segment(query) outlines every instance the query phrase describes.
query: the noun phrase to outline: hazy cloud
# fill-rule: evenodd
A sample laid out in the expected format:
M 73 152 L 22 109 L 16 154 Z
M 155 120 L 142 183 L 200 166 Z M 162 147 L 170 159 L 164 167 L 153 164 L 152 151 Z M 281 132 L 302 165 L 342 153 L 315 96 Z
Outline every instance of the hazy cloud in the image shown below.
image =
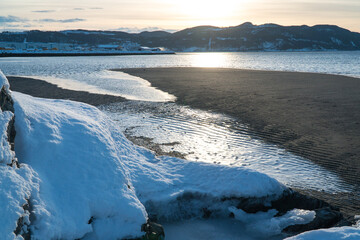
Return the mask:
M 73 8 L 73 10 L 86 10 L 83 8 Z
M 86 19 L 74 18 L 72 19 L 41 19 L 37 21 L 42 22 L 54 23 L 56 22 L 59 23 L 66 23 L 81 22 L 86 21 Z
M 0 23 L 8 23 L 21 22 L 25 22 L 29 20 L 27 19 L 18 17 L 10 15 L 6 16 L 0 16 Z
M 165 29 L 157 27 L 148 27 L 144 28 L 130 27 L 119 27 L 121 28 L 113 29 L 117 31 L 122 31 L 130 33 L 138 33 L 146 31 L 152 32 L 150 31 L 159 31 L 174 32 L 178 31 L 179 30 L 169 29 Z
M 4 28 L 3 30 L 2 28 L 0 32 L 23 32 L 27 30 L 25 29 L 11 28 Z
M 36 10 L 31 12 L 38 13 L 48 13 L 55 12 L 55 10 Z
M 90 7 L 92 8 L 88 8 L 91 9 L 104 9 L 101 7 Z

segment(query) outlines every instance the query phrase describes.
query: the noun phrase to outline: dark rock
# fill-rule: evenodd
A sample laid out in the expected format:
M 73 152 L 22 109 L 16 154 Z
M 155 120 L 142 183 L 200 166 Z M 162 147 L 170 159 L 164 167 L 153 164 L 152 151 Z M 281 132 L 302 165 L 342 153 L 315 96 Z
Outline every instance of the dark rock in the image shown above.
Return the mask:
M 235 205 L 238 209 L 242 209 L 244 211 L 248 213 L 255 213 L 261 211 L 265 212 L 272 208 L 271 203 L 272 200 L 276 198 L 275 196 L 268 196 L 266 197 L 257 198 L 253 197 L 248 198 L 238 197 L 225 197 L 221 199 L 222 202 L 229 201 L 227 202 L 232 202 L 232 205 Z
M 1 89 L 0 94 L 0 107 L 3 112 L 5 111 L 9 111 L 13 113 L 14 113 L 14 106 L 13 108 L 14 103 L 10 95 L 7 91 L 4 85 Z M 16 133 L 14 125 L 15 121 L 15 117 L 13 117 L 9 122 L 8 124 L 7 131 L 8 140 L 11 147 L 11 150 L 14 151 L 14 142 Z
M 8 111 L 14 113 L 14 109 L 13 105 L 14 103 L 12 99 L 10 94 L 9 94 L 6 89 L 4 85 L 1 89 L 0 94 L 0 107 L 3 112 Z M 15 136 L 16 134 L 14 123 L 15 123 L 15 116 L 13 116 L 9 122 L 7 128 L 7 135 L 9 144 L 12 151 L 14 151 Z M 19 165 L 16 158 L 15 157 L 10 165 L 10 166 L 14 166 L 15 164 L 18 168 L 19 166 Z
M 2 111 L 12 111 L 10 112 L 14 113 L 13 101 L 10 95 L 6 90 L 5 86 L 3 86 L 0 92 L 0 107 Z
M 18 236 L 23 236 L 21 237 L 25 240 L 30 240 L 31 238 L 31 231 L 29 227 L 29 223 L 26 221 L 24 216 L 22 216 L 18 219 L 17 224 L 17 226 L 14 232 L 15 235 Z M 31 206 L 29 202 L 29 200 L 27 200 L 26 204 L 23 205 L 24 213 L 26 214 L 30 214 L 31 212 Z
M 143 238 L 140 239 L 144 240 L 164 240 L 165 238 L 165 233 L 163 227 L 159 224 L 153 222 L 149 222 L 143 225 L 142 224 L 141 231 L 142 231 L 146 233 Z
M 8 141 L 10 145 L 11 150 L 14 151 L 15 145 L 15 138 L 16 134 L 15 127 L 15 116 L 13 116 L 9 122 L 8 124 L 7 131 Z
M 279 215 L 285 214 L 286 212 L 295 208 L 299 209 L 310 210 L 321 209 L 319 208 L 329 207 L 329 204 L 323 201 L 316 198 L 310 197 L 289 189 L 290 190 L 284 191 L 284 192 L 282 197 L 276 200 L 271 203 L 272 208 L 275 208 L 278 212 L 279 210 Z

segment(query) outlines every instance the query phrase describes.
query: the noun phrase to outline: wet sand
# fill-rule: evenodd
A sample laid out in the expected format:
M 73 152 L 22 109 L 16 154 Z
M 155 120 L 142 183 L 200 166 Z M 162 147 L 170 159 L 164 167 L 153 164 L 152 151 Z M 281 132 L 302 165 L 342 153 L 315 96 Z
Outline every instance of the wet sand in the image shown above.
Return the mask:
M 351 184 L 359 185 L 360 179 L 360 79 L 341 76 L 322 74 L 286 72 L 205 68 L 142 68 L 140 69 L 121 69 L 117 70 L 148 80 L 154 87 L 175 95 L 178 103 L 205 110 L 228 114 L 247 124 L 256 137 L 276 144 L 296 154 L 306 158 L 337 173 Z
M 99 94 L 94 94 L 83 91 L 76 91 L 59 88 L 59 87 L 53 84 L 44 81 L 31 78 L 15 77 L 7 76 L 9 81 L 11 90 L 31 95 L 31 96 L 44 98 L 61 99 L 65 99 L 87 103 L 95 106 L 117 102 L 125 101 L 125 99 L 121 97 L 109 95 Z

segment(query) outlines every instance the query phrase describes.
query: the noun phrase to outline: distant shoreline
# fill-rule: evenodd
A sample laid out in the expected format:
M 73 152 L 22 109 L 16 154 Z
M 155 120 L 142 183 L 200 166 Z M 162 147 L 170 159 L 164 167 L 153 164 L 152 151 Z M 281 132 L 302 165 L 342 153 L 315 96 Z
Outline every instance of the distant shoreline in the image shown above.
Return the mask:
M 111 52 L 107 53 L 103 52 L 93 52 L 95 53 L 87 52 L 82 53 L 76 52 L 72 53 L 68 52 L 64 53 L 57 52 L 57 53 L 9 53 L 0 53 L 0 57 L 60 57 L 58 56 L 65 57 L 70 57 L 75 56 L 73 57 L 80 56 L 120 56 L 125 55 L 123 56 L 134 55 L 164 55 L 175 54 L 175 52 L 168 51 L 160 52 L 162 51 L 157 52 L 153 51 L 155 52 Z

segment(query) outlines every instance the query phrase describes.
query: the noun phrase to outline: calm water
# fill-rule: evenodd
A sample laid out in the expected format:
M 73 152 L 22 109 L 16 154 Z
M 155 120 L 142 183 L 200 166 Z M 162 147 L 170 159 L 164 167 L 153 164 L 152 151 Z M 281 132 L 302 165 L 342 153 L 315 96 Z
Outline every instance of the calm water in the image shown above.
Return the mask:
M 185 53 L 173 55 L 131 56 L 64 57 L 13 58 L 0 58 L 0 69 L 7 75 L 34 76 L 56 84 L 64 88 L 79 90 L 85 90 L 96 93 L 106 93 L 116 95 L 120 95 L 135 100 L 168 101 L 173 97 L 149 87 L 146 81 L 120 73 L 107 71 L 108 69 L 121 68 L 154 67 L 218 67 L 248 69 L 312 72 L 337 74 L 360 77 L 360 51 L 356 52 L 312 52 L 306 53 L 302 52 L 294 53 L 281 52 L 267 53 Z
M 163 103 L 175 99 L 175 97 L 151 87 L 148 81 L 119 72 L 113 72 L 108 69 L 121 68 L 152 67 L 215 67 L 310 72 L 337 74 L 352 76 L 360 78 L 360 52 L 330 52 L 290 53 L 276 52 L 274 53 L 188 53 L 173 55 L 135 56 L 77 57 L 8 58 L 0 58 L 0 68 L 6 75 L 31 76 L 42 79 L 68 89 L 81 90 L 97 93 L 104 93 L 123 96 L 131 100 L 141 100 L 103 106 L 101 109 L 117 122 L 122 129 L 132 136 L 151 138 L 153 142 L 159 144 L 164 151 L 176 151 L 184 154 L 187 159 L 191 160 L 248 167 L 265 173 L 292 187 L 308 190 L 323 191 L 329 193 L 347 193 L 356 191 L 356 186 L 352 186 L 344 182 L 334 174 L 304 159 L 287 152 L 273 145 L 265 143 L 252 137 L 245 126 L 226 116 L 209 113 L 179 106 L 173 103 Z

